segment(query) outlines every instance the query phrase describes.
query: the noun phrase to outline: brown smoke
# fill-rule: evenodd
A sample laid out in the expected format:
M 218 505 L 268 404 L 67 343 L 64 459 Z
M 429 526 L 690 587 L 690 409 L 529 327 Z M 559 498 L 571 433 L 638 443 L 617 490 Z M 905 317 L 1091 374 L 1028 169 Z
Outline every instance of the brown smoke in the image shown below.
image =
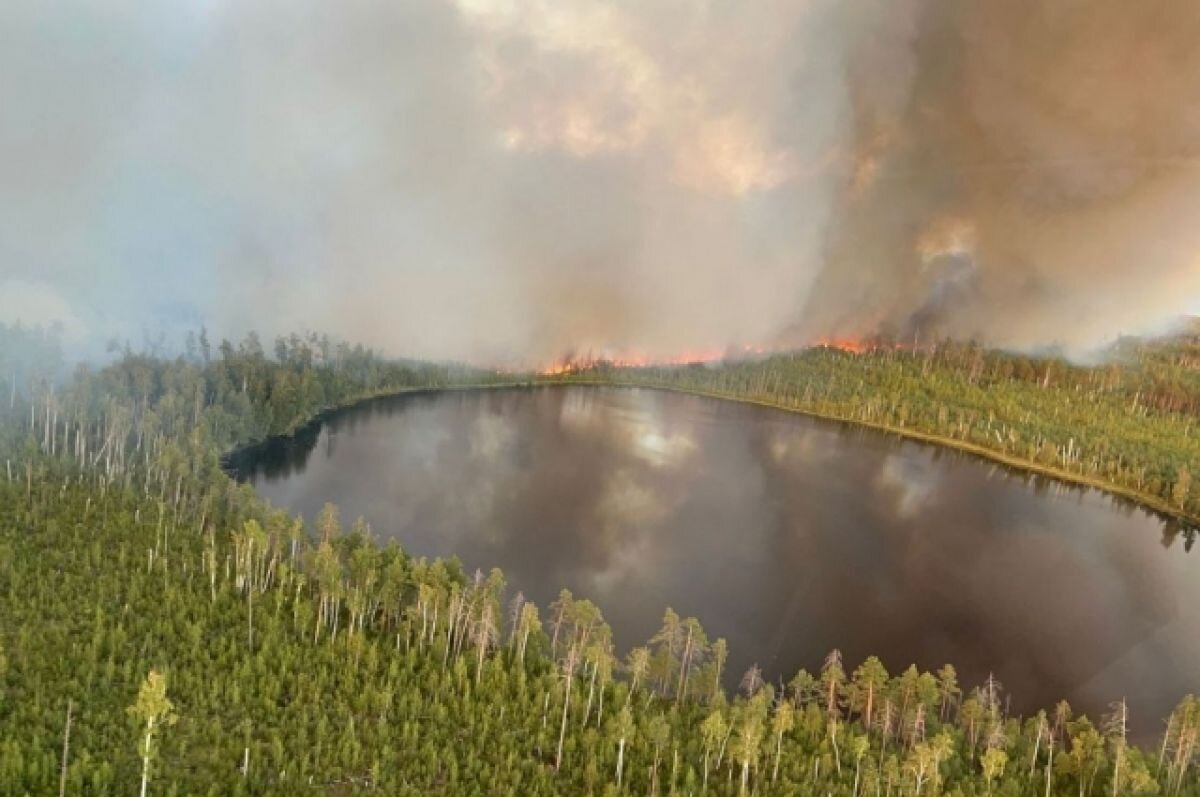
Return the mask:
M 401 354 L 495 362 L 542 362 L 567 352 L 671 354 L 869 333 L 976 336 L 1001 345 L 1086 347 L 1200 309 L 1200 163 L 1200 5 L 1190 0 L 664 0 L 636 3 L 569 0 L 298 0 L 282 4 L 192 0 L 115 13 L 103 0 L 0 2 L 0 263 L 0 320 L 62 321 L 76 339 L 140 338 L 142 329 L 176 340 L 203 322 L 219 335 L 316 329 Z
M 808 334 L 854 334 L 875 323 L 898 335 L 948 335 L 1018 346 L 1058 343 L 1070 347 L 1094 345 L 1123 332 L 1143 331 L 1200 305 L 1200 206 L 1200 5 L 1172 0 L 1067 0 L 982 3 L 930 0 L 893 6 L 850 56 L 854 153 L 829 235 L 827 260 L 800 326 Z

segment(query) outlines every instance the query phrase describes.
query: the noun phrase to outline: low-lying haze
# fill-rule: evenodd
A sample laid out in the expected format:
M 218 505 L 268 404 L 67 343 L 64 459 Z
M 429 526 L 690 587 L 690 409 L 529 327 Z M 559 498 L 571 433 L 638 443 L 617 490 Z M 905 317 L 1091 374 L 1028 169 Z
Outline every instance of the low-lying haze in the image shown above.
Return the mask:
M 1094 345 L 1123 332 L 1151 331 L 1200 306 L 1200 47 L 1200 6 L 1176 0 L 966 3 L 949 0 L 583 2 L 579 0 L 458 0 L 118 3 L 11 1 L 0 7 L 0 319 L 63 323 L 69 342 L 168 335 L 205 323 L 219 335 L 318 329 L 400 354 L 490 361 L 541 360 L 571 351 L 671 353 L 739 344 L 770 345 L 873 332 L 975 336 L 1003 346 Z

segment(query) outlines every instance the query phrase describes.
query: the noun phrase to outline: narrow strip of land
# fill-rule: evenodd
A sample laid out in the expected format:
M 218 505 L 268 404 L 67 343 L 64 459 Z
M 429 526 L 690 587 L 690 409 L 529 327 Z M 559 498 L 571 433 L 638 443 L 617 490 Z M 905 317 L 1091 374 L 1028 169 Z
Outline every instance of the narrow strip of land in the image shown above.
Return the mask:
M 809 408 L 799 407 L 761 398 L 742 396 L 674 385 L 632 381 L 616 381 L 576 379 L 569 382 L 547 381 L 531 383 L 542 386 L 570 384 L 603 387 L 642 388 L 697 396 L 774 409 L 873 430 L 974 455 L 1020 471 L 1042 476 L 1073 485 L 1092 488 L 1134 503 L 1161 515 L 1195 525 L 1200 525 L 1200 515 L 1184 512 L 1170 505 L 1159 497 L 1099 479 L 1042 464 L 965 441 L 908 428 L 868 421 Z

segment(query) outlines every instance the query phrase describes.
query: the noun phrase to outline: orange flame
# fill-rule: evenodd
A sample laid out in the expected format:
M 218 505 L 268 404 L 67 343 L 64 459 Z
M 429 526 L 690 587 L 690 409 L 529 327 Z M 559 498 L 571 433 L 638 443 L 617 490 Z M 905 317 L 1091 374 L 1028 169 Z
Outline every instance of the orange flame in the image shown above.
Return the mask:
M 880 351 L 905 351 L 915 349 L 916 343 L 907 344 L 887 338 L 877 336 L 867 337 L 858 337 L 840 336 L 838 337 L 822 337 L 815 340 L 811 346 L 815 348 L 829 348 L 852 354 L 861 354 Z
M 814 348 L 833 348 L 847 353 L 860 354 L 873 350 L 877 346 L 863 338 L 843 337 L 821 337 L 814 342 Z
M 601 367 L 638 368 L 661 366 L 676 366 L 717 362 L 775 353 L 793 347 L 743 345 L 738 347 L 693 349 L 669 355 L 651 355 L 633 349 L 612 354 L 594 355 L 569 355 L 539 366 L 535 370 L 539 376 L 559 376 L 590 371 Z M 815 339 L 808 347 L 815 348 L 829 348 L 852 354 L 863 354 L 877 351 L 909 349 L 907 345 L 877 337 L 828 336 Z
M 591 370 L 604 366 L 623 368 L 636 368 L 656 366 L 676 366 L 717 362 L 728 358 L 766 353 L 763 347 L 742 346 L 737 348 L 703 348 L 685 351 L 669 355 L 653 355 L 633 350 L 598 356 L 590 354 L 582 356 L 568 356 L 537 368 L 537 374 L 544 376 L 563 375 Z

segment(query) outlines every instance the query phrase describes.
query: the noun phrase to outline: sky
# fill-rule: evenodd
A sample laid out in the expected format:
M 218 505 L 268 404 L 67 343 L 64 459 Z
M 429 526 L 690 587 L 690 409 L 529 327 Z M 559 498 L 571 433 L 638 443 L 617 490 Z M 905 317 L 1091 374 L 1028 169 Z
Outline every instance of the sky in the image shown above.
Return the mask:
M 975 338 L 1000 346 L 1087 349 L 1125 333 L 1159 332 L 1200 303 L 1200 7 L 1175 0 L 964 3 L 959 0 L 611 0 L 174 1 L 170 3 L 9 0 L 0 7 L 0 321 L 59 322 L 77 351 L 97 351 L 110 339 L 179 341 L 203 323 L 216 336 L 315 330 L 403 355 L 498 363 L 537 362 L 571 353 L 671 355 L 736 346 L 781 346 L 874 333 Z

